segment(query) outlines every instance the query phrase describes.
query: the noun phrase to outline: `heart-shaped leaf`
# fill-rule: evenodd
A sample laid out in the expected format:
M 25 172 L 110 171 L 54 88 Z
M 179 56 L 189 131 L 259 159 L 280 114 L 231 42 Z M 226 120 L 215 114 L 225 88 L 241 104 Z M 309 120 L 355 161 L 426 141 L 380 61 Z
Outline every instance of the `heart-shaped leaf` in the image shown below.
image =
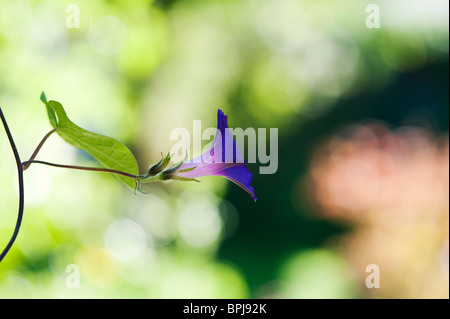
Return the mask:
M 56 128 L 57 126 L 57 120 L 56 115 L 54 111 L 48 104 L 47 99 L 44 92 L 41 93 L 40 99 L 46 106 L 48 116 L 50 123 L 53 128 Z
M 121 171 L 135 175 L 139 174 L 138 166 L 135 158 L 129 149 L 124 145 L 115 139 L 102 135 L 90 132 L 74 124 L 68 117 L 62 105 L 56 101 L 47 101 L 44 92 L 41 96 L 41 100 L 46 105 L 48 117 L 52 127 L 57 128 L 57 133 L 67 142 L 76 148 L 84 150 L 92 156 L 101 164 L 106 168 Z M 128 186 L 134 190 L 136 180 L 122 176 L 116 176 Z

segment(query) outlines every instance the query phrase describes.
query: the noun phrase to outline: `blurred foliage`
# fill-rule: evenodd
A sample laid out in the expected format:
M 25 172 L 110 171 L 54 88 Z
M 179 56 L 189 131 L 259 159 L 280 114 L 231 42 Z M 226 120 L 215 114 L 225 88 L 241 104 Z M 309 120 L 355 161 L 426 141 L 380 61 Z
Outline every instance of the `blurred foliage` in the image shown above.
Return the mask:
M 448 209 L 441 209 L 426 199 L 419 209 L 407 210 L 399 219 L 377 219 L 382 212 L 371 206 L 373 223 L 365 224 L 332 217 L 334 211 L 307 187 L 314 167 L 321 161 L 314 154 L 349 126 L 382 123 L 390 130 L 403 127 L 418 127 L 432 135 L 431 140 L 448 139 L 448 59 L 449 37 L 448 1 L 378 1 L 381 13 L 381 29 L 368 29 L 365 25 L 367 1 L 334 2 L 289 0 L 199 1 L 81 1 L 0 0 L 0 102 L 24 161 L 50 128 L 39 96 L 42 91 L 62 103 L 73 121 L 86 129 L 124 141 L 137 157 L 142 172 L 171 148 L 170 131 L 178 126 L 192 130 L 193 119 L 201 119 L 203 128 L 214 126 L 218 106 L 228 114 L 230 127 L 277 127 L 279 131 L 279 171 L 273 175 L 258 175 L 258 164 L 250 165 L 258 202 L 254 203 L 243 190 L 221 178 L 207 177 L 200 183 L 176 183 L 149 187 L 150 195 L 135 195 L 110 175 L 69 171 L 34 165 L 25 174 L 26 207 L 23 225 L 15 246 L 0 266 L 0 298 L 22 297 L 171 298 L 323 297 L 336 298 L 369 297 L 448 297 Z M 0 139 L 0 243 L 6 243 L 14 228 L 17 199 L 14 159 L 5 137 Z M 94 166 L 94 160 L 53 135 L 37 158 L 67 164 Z M 365 287 L 365 265 L 376 262 L 389 269 L 384 290 L 372 291 Z M 66 28 L 67 5 L 74 2 L 80 9 L 80 28 Z M 81 280 L 79 289 L 66 288 L 67 265 L 79 265 Z M 422 258 L 428 262 L 413 269 L 408 276 L 395 281 L 397 272 Z M 434 184 L 420 176 L 408 181 L 420 189 Z M 429 227 L 411 242 L 394 245 L 416 233 L 417 227 Z M 382 242 L 388 253 L 374 256 L 369 252 Z M 367 249 L 355 249 L 347 238 L 367 242 Z M 385 223 L 396 242 L 384 243 L 383 232 Z M 448 189 L 448 169 L 435 177 Z M 432 216 L 447 216 L 447 226 L 435 222 Z M 448 166 L 448 151 L 436 149 Z M 339 189 L 343 197 L 351 195 L 352 187 Z M 404 190 L 396 187 L 391 195 L 396 199 Z M 422 216 L 416 223 L 403 223 L 417 215 Z M 373 187 L 372 181 L 365 179 L 361 187 Z M 439 194 L 439 203 L 448 201 L 448 195 Z M 411 258 L 392 258 L 403 253 L 411 254 Z M 416 169 L 432 164 L 418 161 Z M 343 179 L 340 183 L 352 184 L 353 180 Z M 430 254 L 419 255 L 432 246 Z

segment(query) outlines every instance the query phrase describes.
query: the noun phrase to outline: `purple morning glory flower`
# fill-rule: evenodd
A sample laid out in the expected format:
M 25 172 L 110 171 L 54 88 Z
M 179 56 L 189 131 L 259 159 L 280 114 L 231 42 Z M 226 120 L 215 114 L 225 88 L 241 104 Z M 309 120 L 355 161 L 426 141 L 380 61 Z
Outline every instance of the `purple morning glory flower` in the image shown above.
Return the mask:
M 218 122 L 216 135 L 210 147 L 202 154 L 184 163 L 170 175 L 175 178 L 188 179 L 193 179 L 206 176 L 223 176 L 239 186 L 249 193 L 255 201 L 257 200 L 252 185 L 251 187 L 252 173 L 247 169 L 246 164 L 242 159 L 240 152 L 237 147 L 232 134 L 228 126 L 227 117 L 222 110 L 219 109 L 217 115 Z

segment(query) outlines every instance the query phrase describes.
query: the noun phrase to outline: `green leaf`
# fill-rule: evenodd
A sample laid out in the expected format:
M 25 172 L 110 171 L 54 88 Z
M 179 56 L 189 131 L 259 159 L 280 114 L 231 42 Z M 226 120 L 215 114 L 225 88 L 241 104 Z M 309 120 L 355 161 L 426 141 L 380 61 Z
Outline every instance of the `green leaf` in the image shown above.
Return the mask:
M 58 124 L 57 122 L 56 115 L 52 108 L 48 105 L 47 99 L 44 92 L 42 92 L 40 98 L 40 99 L 46 106 L 48 116 L 50 123 L 53 128 L 56 128 Z
M 106 168 L 111 169 L 118 170 L 135 175 L 139 174 L 138 166 L 135 158 L 129 149 L 123 144 L 112 138 L 90 132 L 81 128 L 72 122 L 67 116 L 62 106 L 59 102 L 55 101 L 46 102 L 45 95 L 40 98 L 52 112 L 48 112 L 50 121 L 53 127 L 57 122 L 57 133 L 67 142 L 75 147 L 86 151 L 92 156 L 101 164 Z M 135 189 L 135 179 L 117 175 L 117 177 L 129 187 Z M 56 115 L 53 122 L 50 113 Z

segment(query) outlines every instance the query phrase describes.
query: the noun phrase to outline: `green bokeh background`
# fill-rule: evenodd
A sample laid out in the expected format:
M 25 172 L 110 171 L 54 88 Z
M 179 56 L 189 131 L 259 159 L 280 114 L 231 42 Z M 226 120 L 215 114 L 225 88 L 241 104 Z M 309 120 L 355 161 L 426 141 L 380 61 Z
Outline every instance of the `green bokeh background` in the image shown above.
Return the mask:
M 202 128 L 215 126 L 217 108 L 224 109 L 231 127 L 278 128 L 278 171 L 272 175 L 259 175 L 259 163 L 249 165 L 258 202 L 254 202 L 242 189 L 220 177 L 204 177 L 201 183 L 174 183 L 149 186 L 147 195 L 135 195 L 115 178 L 104 174 L 63 170 L 35 165 L 25 172 L 26 205 L 23 225 L 16 243 L 0 266 L 0 298 L 350 298 L 370 297 L 362 279 L 353 273 L 338 239 L 356 226 L 321 217 L 310 203 L 310 192 L 298 190 L 298 185 L 308 176 L 313 152 L 326 139 L 347 126 L 370 120 L 380 121 L 393 128 L 406 125 L 423 126 L 438 136 L 448 134 L 449 119 L 448 69 L 448 1 L 376 1 L 380 8 L 380 29 L 366 28 L 366 6 L 374 1 L 302 1 L 298 0 L 238 1 L 18 1 L 0 0 L 0 102 L 23 159 L 29 157 L 39 141 L 50 129 L 44 108 L 39 99 L 41 92 L 63 104 L 70 118 L 83 128 L 115 138 L 125 143 L 134 153 L 143 172 L 173 146 L 169 133 L 179 126 L 192 131 L 192 120 L 202 120 Z M 0 244 L 6 245 L 14 226 L 18 201 L 14 160 L 4 133 L 0 143 Z M 58 136 L 51 136 L 38 158 L 58 163 L 92 166 L 97 165 L 90 157 L 66 144 Z M 66 267 L 73 264 L 80 269 L 80 288 L 68 288 Z M 66 24 L 73 11 L 66 12 L 69 4 L 78 5 L 80 28 L 68 28 Z

